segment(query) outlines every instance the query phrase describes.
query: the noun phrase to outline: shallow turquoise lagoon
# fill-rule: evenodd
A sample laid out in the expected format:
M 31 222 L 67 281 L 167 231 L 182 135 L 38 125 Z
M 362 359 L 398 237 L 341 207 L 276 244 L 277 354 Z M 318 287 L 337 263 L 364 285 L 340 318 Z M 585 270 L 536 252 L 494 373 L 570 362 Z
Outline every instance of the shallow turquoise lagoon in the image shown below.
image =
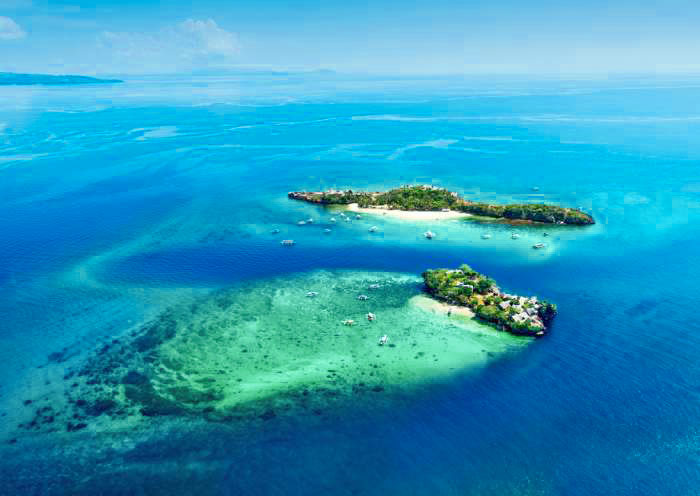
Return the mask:
M 700 197 L 699 80 L 537 81 L 439 78 L 427 80 L 349 78 L 335 75 L 305 76 L 179 79 L 147 78 L 105 88 L 2 88 L 0 99 L 0 493 L 59 494 L 565 494 L 694 495 L 700 485 L 700 330 L 696 315 L 700 260 L 697 248 Z M 434 184 L 486 202 L 551 202 L 585 209 L 598 221 L 593 227 L 518 227 L 460 220 L 420 222 L 369 216 L 350 222 L 331 222 L 334 211 L 287 200 L 287 191 L 328 188 L 383 189 L 416 182 Z M 526 341 L 415 306 L 423 269 L 463 263 L 493 277 L 509 292 L 539 296 L 557 303 L 559 312 L 548 337 Z M 295 239 L 295 247 L 281 247 L 280 239 Z M 384 333 L 394 347 L 376 345 Z M 428 228 L 439 235 L 431 241 L 422 236 Z

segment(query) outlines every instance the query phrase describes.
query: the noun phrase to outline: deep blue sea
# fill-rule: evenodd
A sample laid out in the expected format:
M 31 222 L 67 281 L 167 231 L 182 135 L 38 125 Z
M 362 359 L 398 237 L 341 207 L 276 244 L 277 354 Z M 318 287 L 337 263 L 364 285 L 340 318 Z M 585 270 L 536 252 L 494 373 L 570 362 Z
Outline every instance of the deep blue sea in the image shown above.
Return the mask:
M 505 78 L 368 78 L 321 74 L 183 78 L 154 77 L 128 80 L 124 85 L 0 88 L 0 489 L 0 494 L 455 495 L 700 495 L 700 490 L 700 173 L 700 78 L 624 78 L 605 80 L 536 80 Z M 45 368 L 48 354 L 67 348 L 78 362 L 99 346 L 184 300 L 218 288 L 321 269 L 366 270 L 419 274 L 428 267 L 453 267 L 466 262 L 517 294 L 536 294 L 557 303 L 560 311 L 549 334 L 524 350 L 488 364 L 476 374 L 458 375 L 427 386 L 392 406 L 351 405 L 344 414 L 311 423 L 302 418 L 267 421 L 263 427 L 226 435 L 216 425 L 193 419 L 139 433 L 115 432 L 108 451 L 95 451 L 107 441 L 90 429 L 58 436 L 15 433 L 26 400 L 40 397 L 63 380 Z M 508 226 L 465 223 L 432 226 L 440 235 L 430 242 L 421 237 L 422 226 L 381 221 L 382 235 L 373 237 L 359 223 L 324 237 L 322 222 L 299 229 L 297 220 L 321 215 L 316 207 L 286 200 L 287 191 L 334 188 L 383 189 L 409 183 L 434 184 L 480 200 L 496 202 L 549 202 L 585 209 L 598 221 L 592 228 L 554 228 L 544 251 L 529 248 L 544 228 L 519 226 L 523 242 L 513 242 Z M 281 248 L 273 229 L 298 243 L 291 249 Z

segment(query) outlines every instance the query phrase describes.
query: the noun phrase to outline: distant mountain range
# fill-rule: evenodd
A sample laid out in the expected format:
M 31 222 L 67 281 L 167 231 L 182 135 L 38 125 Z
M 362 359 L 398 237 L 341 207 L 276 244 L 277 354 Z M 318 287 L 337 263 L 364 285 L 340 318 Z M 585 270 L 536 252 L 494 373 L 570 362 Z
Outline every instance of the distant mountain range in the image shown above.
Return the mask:
M 5 85 L 64 85 L 87 84 L 103 84 L 122 83 L 122 80 L 114 79 L 100 79 L 86 76 L 66 75 L 21 74 L 15 73 L 0 73 L 0 86 Z

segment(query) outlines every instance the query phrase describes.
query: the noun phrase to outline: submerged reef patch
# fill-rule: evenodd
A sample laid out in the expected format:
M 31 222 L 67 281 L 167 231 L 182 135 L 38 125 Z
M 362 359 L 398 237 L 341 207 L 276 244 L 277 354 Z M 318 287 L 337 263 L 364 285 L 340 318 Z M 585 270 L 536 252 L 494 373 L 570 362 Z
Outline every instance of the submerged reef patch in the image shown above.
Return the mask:
M 63 401 L 50 408 L 34 405 L 36 416 L 20 427 L 33 431 L 50 430 L 74 431 L 105 428 L 105 422 L 120 419 L 129 421 L 171 415 L 198 416 L 218 422 L 244 418 L 269 421 L 286 412 L 317 415 L 346 400 L 390 394 L 485 363 L 493 357 L 522 346 L 529 341 L 492 330 L 478 322 L 454 320 L 443 314 L 427 312 L 410 303 L 411 298 L 421 293 L 421 278 L 397 273 L 341 272 L 322 271 L 242 284 L 236 288 L 217 291 L 191 302 L 168 310 L 130 334 L 101 346 L 64 375 Z

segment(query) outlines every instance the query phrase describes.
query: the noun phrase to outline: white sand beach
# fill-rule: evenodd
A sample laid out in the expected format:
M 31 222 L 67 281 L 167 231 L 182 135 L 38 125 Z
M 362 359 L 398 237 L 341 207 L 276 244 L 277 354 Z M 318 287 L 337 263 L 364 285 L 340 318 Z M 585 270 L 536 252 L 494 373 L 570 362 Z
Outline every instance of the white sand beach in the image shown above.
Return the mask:
M 467 307 L 452 305 L 438 301 L 432 298 L 420 295 L 412 297 L 409 301 L 411 304 L 426 311 L 447 315 L 451 310 L 451 315 L 456 315 L 468 318 L 473 318 L 475 314 Z
M 347 206 L 347 210 L 357 213 L 375 215 L 381 215 L 398 219 L 416 221 L 426 221 L 445 220 L 463 218 L 472 216 L 471 214 L 454 211 L 410 211 L 391 209 L 379 207 L 374 207 L 362 208 L 356 203 L 352 203 Z

